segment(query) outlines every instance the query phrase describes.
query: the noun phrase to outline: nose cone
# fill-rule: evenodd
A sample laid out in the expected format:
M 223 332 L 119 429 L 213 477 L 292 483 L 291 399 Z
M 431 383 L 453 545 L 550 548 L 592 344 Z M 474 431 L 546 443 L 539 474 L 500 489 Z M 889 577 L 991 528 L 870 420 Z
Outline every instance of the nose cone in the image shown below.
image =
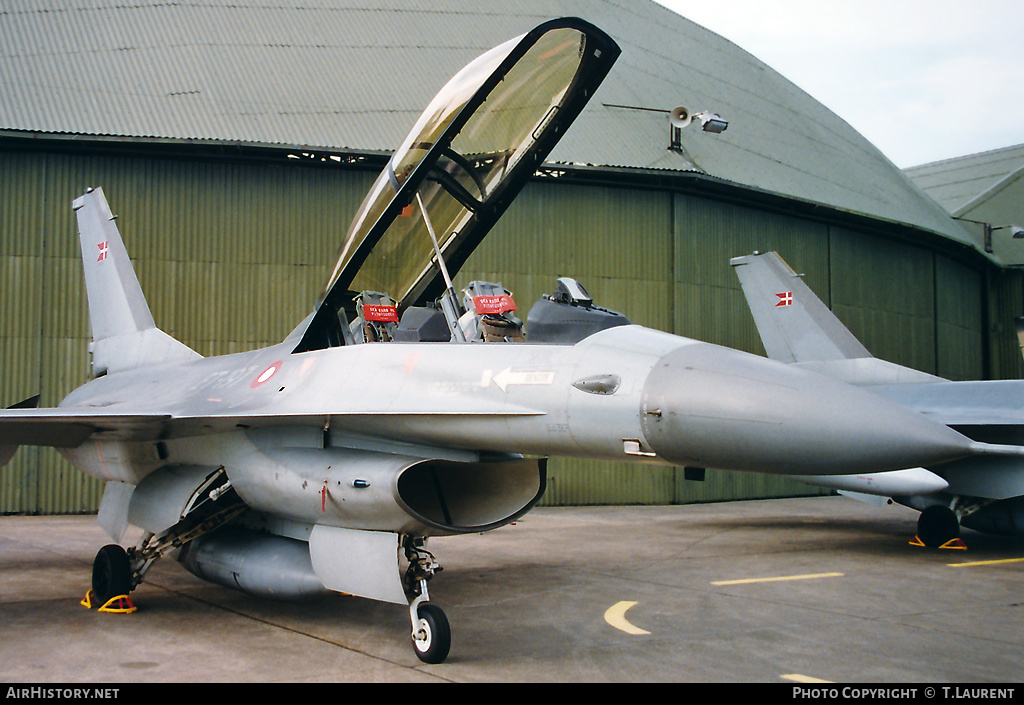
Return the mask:
M 859 388 L 826 377 L 746 353 L 699 342 L 679 348 L 662 358 L 648 377 L 642 397 L 641 424 L 649 446 L 660 456 L 673 464 L 798 475 L 845 474 L 875 472 L 928 465 L 970 455 L 970 439 L 914 411 Z

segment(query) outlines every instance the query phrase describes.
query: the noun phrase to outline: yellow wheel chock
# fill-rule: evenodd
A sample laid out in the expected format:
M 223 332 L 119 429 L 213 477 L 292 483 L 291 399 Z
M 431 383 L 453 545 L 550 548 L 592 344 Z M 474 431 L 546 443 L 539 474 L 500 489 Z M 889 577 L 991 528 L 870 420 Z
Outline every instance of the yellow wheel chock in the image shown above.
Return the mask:
M 98 612 L 126 614 L 129 614 L 137 610 L 128 595 L 118 595 L 111 598 L 98 608 Z M 84 607 L 91 609 L 94 595 L 92 590 L 90 589 L 80 603 Z
M 955 538 L 948 541 L 937 547 L 938 549 L 955 550 L 967 550 L 967 545 L 961 538 Z M 913 546 L 925 547 L 924 543 L 917 535 L 908 543 Z

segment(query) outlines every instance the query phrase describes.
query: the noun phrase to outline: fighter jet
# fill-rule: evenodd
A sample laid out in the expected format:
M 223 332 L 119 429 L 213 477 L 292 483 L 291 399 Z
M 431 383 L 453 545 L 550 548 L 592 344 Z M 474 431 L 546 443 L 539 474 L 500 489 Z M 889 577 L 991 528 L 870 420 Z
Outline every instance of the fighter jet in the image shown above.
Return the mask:
M 92 331 L 90 380 L 52 409 L 23 404 L 0 412 L 0 457 L 6 460 L 23 444 L 54 446 L 79 469 L 106 482 L 97 521 L 115 539 L 95 555 L 89 604 L 123 603 L 157 559 L 168 554 L 200 578 L 263 595 L 296 598 L 332 591 L 409 607 L 414 653 L 426 663 L 440 663 L 450 653 L 451 633 L 447 617 L 429 599 L 427 583 L 441 567 L 425 544 L 433 536 L 487 531 L 506 525 L 534 507 L 545 490 L 547 457 L 564 456 L 789 474 L 852 474 L 930 465 L 1008 450 L 975 441 L 912 408 L 813 371 L 631 324 L 625 316 L 596 305 L 580 282 L 564 278 L 520 320 L 511 293 L 499 282 L 472 282 L 457 293 L 452 278 L 562 136 L 614 64 L 621 50 L 607 34 L 580 19 L 562 18 L 544 24 L 485 53 L 460 71 L 427 106 L 356 212 L 328 281 L 312 312 L 279 345 L 206 359 L 157 328 L 102 190 L 94 187 L 75 200 Z M 141 541 L 126 550 L 119 545 L 129 525 L 143 531 Z
M 980 442 L 1024 445 L 1024 381 L 950 381 L 873 357 L 775 251 L 731 259 L 769 358 L 853 384 L 923 415 Z M 1010 455 L 988 455 L 879 473 L 795 478 L 805 482 L 835 489 L 855 497 L 883 497 L 920 511 L 916 541 L 930 547 L 961 546 L 960 525 L 990 533 L 1015 536 L 1024 535 L 1024 459 Z

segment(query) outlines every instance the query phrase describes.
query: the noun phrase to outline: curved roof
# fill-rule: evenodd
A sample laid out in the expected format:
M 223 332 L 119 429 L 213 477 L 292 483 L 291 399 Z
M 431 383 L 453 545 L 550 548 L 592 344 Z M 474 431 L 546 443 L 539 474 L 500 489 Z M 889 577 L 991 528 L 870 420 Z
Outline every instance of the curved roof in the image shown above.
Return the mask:
M 768 66 L 725 39 L 648 0 L 620 4 L 612 0 L 184 0 L 173 3 L 157 0 L 9 0 L 0 11 L 0 131 L 87 135 L 298 147 L 329 151 L 391 154 L 435 92 L 470 59 L 553 16 L 580 16 L 610 33 L 624 52 L 591 103 L 550 156 L 548 161 L 591 166 L 697 173 L 763 191 L 926 230 L 981 249 L 974 234 L 953 219 L 854 129 Z M 667 111 L 678 105 L 717 112 L 730 121 L 727 132 L 711 136 L 694 127 L 682 130 L 680 151 L 669 150 Z

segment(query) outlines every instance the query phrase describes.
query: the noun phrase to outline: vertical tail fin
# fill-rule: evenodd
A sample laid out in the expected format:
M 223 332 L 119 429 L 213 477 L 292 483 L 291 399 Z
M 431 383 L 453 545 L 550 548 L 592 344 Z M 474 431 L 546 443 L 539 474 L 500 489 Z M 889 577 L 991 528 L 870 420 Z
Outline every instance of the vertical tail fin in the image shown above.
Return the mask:
M 155 323 L 102 190 L 95 187 L 72 202 L 78 224 L 93 340 L 91 350 L 94 376 L 151 364 L 198 359 L 200 355 L 156 328 Z
M 730 263 L 735 269 L 768 357 L 782 362 L 796 364 L 842 381 L 854 384 L 881 384 L 914 383 L 937 381 L 938 377 L 876 358 L 864 347 L 776 252 L 733 258 Z
M 156 326 L 153 318 L 106 200 L 101 188 L 88 189 L 85 194 L 74 201 L 73 206 L 77 217 L 93 338 L 96 342 L 126 334 L 137 333 Z
M 769 358 L 788 363 L 863 358 L 872 357 L 869 352 L 820 300 L 794 271 L 774 252 L 734 258 L 730 263 L 735 269 Z

